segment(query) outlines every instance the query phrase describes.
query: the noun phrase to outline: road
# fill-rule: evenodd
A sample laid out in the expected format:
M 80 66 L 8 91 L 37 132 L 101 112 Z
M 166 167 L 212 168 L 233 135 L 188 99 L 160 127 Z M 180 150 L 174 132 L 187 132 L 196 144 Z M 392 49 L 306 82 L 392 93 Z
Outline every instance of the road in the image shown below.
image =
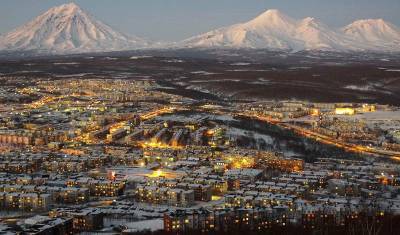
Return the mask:
M 240 113 L 239 116 L 244 116 L 250 118 L 254 118 L 261 121 L 267 122 L 271 124 L 276 125 L 282 128 L 290 130 L 305 137 L 310 138 L 322 143 L 335 146 L 343 149 L 347 151 L 369 155 L 377 157 L 385 157 L 389 158 L 393 160 L 400 161 L 400 152 L 382 150 L 354 144 L 335 139 L 331 137 L 315 132 L 309 129 L 303 128 L 286 122 L 282 122 L 278 120 L 260 116 L 256 115 L 249 115 L 244 113 Z

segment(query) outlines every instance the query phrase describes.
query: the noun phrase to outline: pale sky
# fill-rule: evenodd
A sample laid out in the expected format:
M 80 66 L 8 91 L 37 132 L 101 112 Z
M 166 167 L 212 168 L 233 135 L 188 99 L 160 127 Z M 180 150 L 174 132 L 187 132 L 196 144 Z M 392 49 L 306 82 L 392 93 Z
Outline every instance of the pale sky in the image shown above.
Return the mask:
M 314 17 L 333 27 L 341 27 L 348 24 L 357 19 L 374 18 L 382 18 L 400 27 L 400 0 L 75 0 L 74 2 L 93 15 L 98 19 L 124 33 L 138 36 L 153 40 L 166 41 L 176 41 L 220 27 L 247 21 L 269 9 L 278 9 L 287 15 L 298 19 L 310 16 Z M 51 7 L 70 2 L 63 0 L 1 0 L 0 7 L 0 33 L 5 33 L 27 22 Z

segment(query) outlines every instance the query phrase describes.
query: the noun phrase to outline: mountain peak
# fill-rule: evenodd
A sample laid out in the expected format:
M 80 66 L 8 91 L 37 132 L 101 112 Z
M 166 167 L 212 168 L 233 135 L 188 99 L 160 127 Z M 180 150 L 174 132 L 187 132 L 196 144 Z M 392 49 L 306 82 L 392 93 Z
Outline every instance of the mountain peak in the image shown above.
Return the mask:
M 329 27 L 322 22 L 316 19 L 317 18 L 310 17 L 308 17 L 303 19 L 299 21 L 298 20 L 298 25 L 300 28 L 303 27 L 308 27 L 317 28 L 321 29 L 324 28 L 328 30 Z
M 352 24 L 349 25 L 359 26 L 366 25 L 386 25 L 388 24 L 384 19 L 380 18 L 378 19 L 363 19 L 354 21 Z
M 59 6 L 59 8 L 74 9 L 80 8 L 76 3 L 72 2 L 68 3 L 67 3 Z
M 73 3 L 64 4 L 50 9 L 26 24 L 7 34 L 0 38 L 1 50 L 18 50 L 22 51 L 27 50 L 35 50 L 54 53 L 74 53 L 103 51 L 113 51 L 138 48 L 148 46 L 144 40 L 133 37 L 129 37 L 113 29 L 109 26 L 99 21 L 83 10 L 79 6 Z
M 50 12 L 58 14 L 60 13 L 65 14 L 71 14 L 82 10 L 78 5 L 72 2 L 70 3 L 69 3 L 58 6 L 52 8 L 47 12 Z
M 280 10 L 276 9 L 269 9 L 267 10 L 262 14 L 267 15 L 280 15 L 282 14 Z
M 287 18 L 287 16 L 282 13 L 282 12 L 277 9 L 269 9 L 261 14 L 255 19 L 272 19 Z
M 271 9 L 266 11 L 247 23 L 248 24 L 253 27 L 258 28 L 269 28 L 275 30 L 284 30 L 291 29 L 295 23 L 295 20 L 287 16 L 278 10 L 276 9 Z
M 79 7 L 75 2 L 71 2 L 70 3 L 62 4 L 66 7 L 71 8 L 79 8 Z
M 382 19 L 364 19 L 355 21 L 342 29 L 342 30 L 347 36 L 352 38 L 365 45 L 370 45 L 370 48 L 374 49 L 378 48 L 382 48 L 387 51 L 399 50 L 400 38 L 400 29 L 396 26 Z
M 357 20 L 343 28 L 343 31 L 346 32 L 363 31 L 367 30 L 376 31 L 398 31 L 399 29 L 394 25 L 390 23 L 385 21 L 386 20 L 379 18 L 381 19 L 367 19 Z
M 302 22 L 305 23 L 309 23 L 314 22 L 317 20 L 315 18 L 311 17 L 307 17 L 303 19 Z
M 90 16 L 87 12 L 83 10 L 76 4 L 72 2 L 70 3 L 64 4 L 57 6 L 51 8 L 39 17 L 62 17 L 66 19 L 66 20 L 71 18 L 75 16 L 87 17 L 91 17 Z

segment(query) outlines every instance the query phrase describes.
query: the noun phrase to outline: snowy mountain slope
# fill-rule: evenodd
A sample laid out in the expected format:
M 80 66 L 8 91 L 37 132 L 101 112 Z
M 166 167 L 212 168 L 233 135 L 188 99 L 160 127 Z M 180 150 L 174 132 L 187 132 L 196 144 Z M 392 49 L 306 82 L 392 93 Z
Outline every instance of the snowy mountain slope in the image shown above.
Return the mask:
M 297 22 L 296 31 L 294 37 L 303 42 L 303 50 L 332 50 L 343 51 L 356 50 L 360 49 L 356 42 L 350 38 L 344 37 L 341 33 L 331 29 L 326 25 L 319 21 L 313 18 L 308 17 L 304 19 Z
M 185 40 L 181 42 L 169 44 L 167 43 L 151 44 L 142 39 L 125 35 L 114 30 L 107 25 L 99 21 L 81 9 L 75 3 L 71 3 L 52 8 L 28 23 L 7 34 L 0 36 L 0 51 L 15 52 L 33 51 L 34 52 L 63 54 L 71 53 L 117 51 L 144 48 L 195 48 L 216 48 L 220 47 L 233 48 L 249 48 L 292 51 L 312 50 L 327 51 L 357 51 L 400 52 L 400 29 L 394 25 L 381 20 L 359 20 L 341 29 L 332 29 L 323 23 L 313 18 L 309 17 L 301 20 L 297 20 L 287 16 L 277 10 L 268 10 L 250 21 L 214 30 Z
M 366 45 L 369 49 L 373 50 L 396 51 L 400 51 L 400 29 L 396 26 L 390 23 L 386 22 L 382 19 L 368 19 L 366 20 L 359 20 L 354 22 L 347 26 L 342 29 L 343 33 L 349 37 L 352 38 L 361 44 Z
M 188 39 L 181 42 L 181 46 L 194 47 L 239 47 L 262 48 L 271 48 L 284 50 L 288 50 L 294 47 L 298 47 L 301 45 L 301 41 L 292 40 L 292 35 L 295 28 L 295 21 L 290 18 L 285 16 L 276 10 L 269 10 L 256 18 L 246 23 L 234 25 L 229 27 L 219 29 L 197 36 Z
M 75 3 L 70 3 L 49 9 L 48 11 L 26 24 L 5 35 L 0 37 L 0 50 L 17 51 L 25 51 L 30 50 L 51 52 L 52 53 L 73 53 L 86 52 L 109 51 L 113 51 L 138 48 L 147 46 L 147 42 L 142 39 L 135 37 L 130 37 L 116 31 L 107 25 L 99 21 L 81 9 Z
M 235 25 L 219 29 L 197 36 L 190 38 L 179 43 L 177 45 L 183 47 L 222 47 L 245 48 L 263 48 L 277 50 L 287 50 L 291 51 L 312 50 L 341 51 L 376 50 L 384 50 L 389 48 L 387 47 L 377 47 L 377 43 L 373 44 L 374 40 L 361 41 L 362 37 L 354 36 L 357 34 L 345 33 L 341 30 L 332 29 L 315 19 L 310 17 L 300 20 L 296 20 L 289 17 L 276 10 L 268 10 L 254 19 L 245 23 Z M 386 23 L 387 27 L 383 30 L 381 34 L 375 35 L 377 39 L 381 37 L 394 45 L 399 31 L 396 27 Z M 367 38 L 372 36 L 362 33 Z M 396 46 L 400 50 L 400 45 Z M 390 47 L 392 51 L 395 47 Z

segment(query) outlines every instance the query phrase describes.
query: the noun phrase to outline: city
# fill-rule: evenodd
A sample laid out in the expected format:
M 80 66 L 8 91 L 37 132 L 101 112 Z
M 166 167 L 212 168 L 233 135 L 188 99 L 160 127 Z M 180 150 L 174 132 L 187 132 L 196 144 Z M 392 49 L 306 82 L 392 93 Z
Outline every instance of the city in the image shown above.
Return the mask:
M 400 23 L 400 1 L 384 0 L 378 3 L 341 0 L 328 2 L 275 0 L 183 1 L 95 1 L 82 0 L 22 1 L 3 0 L 0 14 L 0 235 L 96 235 L 162 235 L 272 234 L 321 235 L 400 235 L 400 29 L 394 23 Z
M 0 116 L 1 170 L 0 203 L 3 213 L 2 221 L 4 230 L 16 225 L 24 232 L 33 233 L 48 231 L 78 232 L 93 231 L 133 233 L 142 227 L 169 232 L 206 231 L 229 231 L 234 228 L 266 231 L 271 228 L 277 229 L 287 226 L 300 226 L 304 229 L 325 229 L 327 225 L 350 229 L 364 213 L 374 213 L 382 222 L 400 213 L 399 179 L 400 141 L 400 108 L 391 105 L 344 103 L 318 103 L 294 101 L 232 102 L 210 103 L 159 91 L 160 85 L 154 80 L 91 79 L 65 78 L 51 81 L 38 79 L 28 86 L 19 83 L 13 78 L 14 84 L 7 87 L 7 98 L 17 100 L 3 107 Z M 382 225 L 376 220 L 373 229 L 379 229 Z

